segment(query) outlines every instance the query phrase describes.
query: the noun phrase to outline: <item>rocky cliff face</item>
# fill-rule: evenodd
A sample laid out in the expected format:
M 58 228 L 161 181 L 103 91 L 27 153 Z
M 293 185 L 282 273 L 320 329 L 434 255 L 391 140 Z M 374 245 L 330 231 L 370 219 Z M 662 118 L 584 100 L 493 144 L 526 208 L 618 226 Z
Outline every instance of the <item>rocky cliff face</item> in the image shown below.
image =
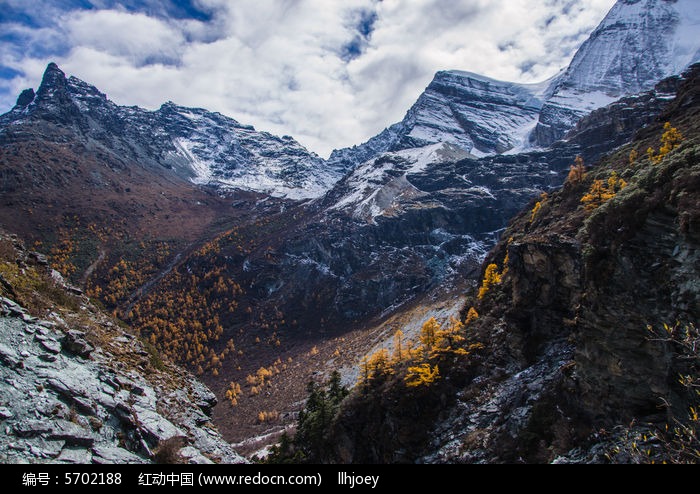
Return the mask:
M 34 462 L 85 463 L 142 463 L 172 461 L 195 463 L 238 463 L 246 461 L 234 452 L 211 424 L 209 415 L 217 400 L 213 393 L 190 374 L 162 361 L 137 338 L 121 329 L 112 319 L 97 311 L 77 289 L 67 286 L 56 272 L 51 273 L 43 256 L 25 251 L 18 239 L 0 233 L 0 278 L 2 294 L 0 298 L 0 418 L 4 432 L 0 441 L 0 457 L 4 463 Z
M 662 426 L 671 416 L 684 417 L 692 399 L 678 383 L 677 376 L 686 371 L 687 362 L 673 346 L 652 339 L 646 327 L 697 321 L 700 314 L 699 289 L 700 206 L 697 196 L 700 143 L 697 123 L 700 79 L 696 68 L 658 123 L 645 127 L 632 142 L 606 158 L 581 181 L 571 181 L 544 201 L 536 214 L 529 207 L 514 220 L 485 262 L 503 270 L 506 257 L 508 270 L 502 281 L 473 304 L 481 316 L 467 328 L 468 343 L 481 343 L 486 347 L 472 356 L 467 364 L 451 370 L 427 394 L 429 399 L 396 407 L 402 381 L 382 390 L 381 396 L 356 394 L 343 408 L 337 422 L 335 461 L 500 462 L 604 461 L 618 437 L 614 426 L 628 424 L 634 419 Z M 683 144 L 657 164 L 643 157 L 629 165 L 629 151 L 658 147 L 664 121 L 670 121 L 686 135 Z M 611 200 L 592 210 L 586 210 L 580 200 L 596 179 L 607 181 L 613 170 L 629 184 Z M 384 440 L 367 442 L 367 437 L 380 437 Z

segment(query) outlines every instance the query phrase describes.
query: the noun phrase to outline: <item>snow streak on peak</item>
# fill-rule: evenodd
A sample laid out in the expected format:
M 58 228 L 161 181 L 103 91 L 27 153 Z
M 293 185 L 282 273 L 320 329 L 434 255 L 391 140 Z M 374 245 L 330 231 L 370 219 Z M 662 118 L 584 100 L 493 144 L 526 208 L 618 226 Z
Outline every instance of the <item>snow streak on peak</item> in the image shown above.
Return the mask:
M 423 173 L 429 173 L 429 168 L 447 162 L 451 162 L 468 157 L 469 154 L 457 147 L 448 143 L 437 143 L 418 148 L 407 149 L 386 153 L 377 159 L 372 159 L 360 165 L 341 181 L 334 189 L 336 196 L 330 210 L 344 211 L 357 219 L 373 223 L 378 216 L 391 216 L 397 213 L 404 202 L 426 195 L 407 180 L 410 176 Z
M 273 196 L 298 200 L 318 197 L 327 191 L 340 177 L 339 173 L 327 167 L 322 159 L 307 150 L 291 137 L 280 137 L 264 132 L 256 131 L 253 126 L 241 124 L 226 116 L 201 109 L 181 107 L 172 103 L 167 103 L 158 110 L 168 122 L 169 133 L 173 138 L 174 148 L 168 159 L 175 165 L 184 161 L 192 171 L 192 181 L 197 184 L 214 186 L 224 189 L 240 189 L 266 193 Z

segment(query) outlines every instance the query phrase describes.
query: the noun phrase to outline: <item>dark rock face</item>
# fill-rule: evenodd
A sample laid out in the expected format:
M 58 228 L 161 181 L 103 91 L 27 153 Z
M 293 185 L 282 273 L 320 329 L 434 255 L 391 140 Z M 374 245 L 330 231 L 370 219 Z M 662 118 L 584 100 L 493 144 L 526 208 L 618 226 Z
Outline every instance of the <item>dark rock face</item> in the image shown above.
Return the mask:
M 604 232 L 622 222 L 598 216 L 593 218 L 588 229 L 599 243 L 588 256 L 588 292 L 606 303 L 586 304 L 581 314 L 581 330 L 576 357 L 578 363 L 582 398 L 585 408 L 599 417 L 649 417 L 664 420 L 668 412 L 682 414 L 687 405 L 676 383 L 676 377 L 684 370 L 670 345 L 648 340 L 647 325 L 659 328 L 664 324 L 697 321 L 700 314 L 699 284 L 700 264 L 697 210 L 689 212 L 684 206 L 674 207 L 671 194 L 684 193 L 693 182 L 689 178 L 697 172 L 697 158 L 688 156 L 691 160 L 686 167 L 679 164 L 665 171 L 677 175 L 670 183 L 657 185 L 657 198 L 661 199 L 652 209 L 642 197 L 631 197 L 627 209 L 618 210 L 622 215 L 636 214 L 636 228 L 626 233 L 626 238 L 619 243 L 603 238 Z M 683 216 L 694 226 L 683 232 Z M 661 397 L 668 403 L 668 410 L 658 408 Z M 644 193 L 650 193 L 655 188 L 649 187 Z M 602 392 L 610 389 L 609 396 Z
M 544 105 L 540 113 L 536 127 L 529 136 L 530 140 L 533 145 L 547 147 L 562 139 L 568 130 L 572 128 L 585 114 L 584 112 L 564 107 L 550 103 Z
M 85 333 L 80 331 L 72 330 L 67 332 L 62 341 L 62 347 L 67 351 L 81 357 L 86 358 L 94 351 L 94 347 L 85 340 Z
M 652 123 L 657 116 L 668 106 L 670 100 L 674 98 L 684 80 L 681 76 L 675 76 L 661 81 L 651 90 L 629 97 L 623 98 L 603 108 L 594 111 L 589 115 L 581 119 L 565 136 L 566 140 L 575 140 L 580 142 L 591 152 L 603 154 L 608 150 L 628 142 L 638 130 Z M 686 73 L 686 77 L 693 71 L 691 67 Z
M 350 171 L 358 165 L 376 157 L 385 152 L 390 151 L 393 145 L 400 140 L 403 130 L 402 123 L 397 123 L 387 128 L 377 135 L 373 137 L 366 142 L 349 148 L 345 148 L 333 151 L 330 156 L 328 161 L 334 165 Z

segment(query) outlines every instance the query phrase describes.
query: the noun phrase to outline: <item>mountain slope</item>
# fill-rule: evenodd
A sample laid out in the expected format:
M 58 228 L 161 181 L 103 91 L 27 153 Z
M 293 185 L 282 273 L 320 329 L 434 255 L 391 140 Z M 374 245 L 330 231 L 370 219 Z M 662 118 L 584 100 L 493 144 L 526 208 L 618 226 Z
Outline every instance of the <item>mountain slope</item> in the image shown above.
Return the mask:
M 88 463 L 111 464 L 163 462 L 210 463 L 245 463 L 221 437 L 210 422 L 211 411 L 216 403 L 216 397 L 192 375 L 160 359 L 154 349 L 96 309 L 78 289 L 66 285 L 41 254 L 27 251 L 16 237 L 0 232 L 0 365 L 2 405 L 0 411 L 4 432 L 0 440 L 0 456 L 4 463 Z
M 183 139 L 189 139 L 190 155 L 200 153 L 198 159 L 212 159 L 229 173 L 238 173 L 226 168 L 229 150 L 253 153 L 237 145 L 208 148 L 205 144 L 213 140 L 247 140 L 257 134 L 220 115 L 167 104 L 154 113 L 133 107 L 117 107 L 95 88 L 75 78 L 68 78 L 53 64 L 48 66 L 38 93 L 24 91 L 12 111 L 0 117 L 0 221 L 4 228 L 41 247 L 55 261 L 58 256 L 67 262 L 54 262 L 54 266 L 75 282 L 86 283 L 89 277 L 124 261 L 150 267 L 138 276 L 131 273 L 118 298 L 119 302 L 141 283 L 154 283 L 149 277 L 169 268 L 187 251 L 215 236 L 232 223 L 245 224 L 280 208 L 290 201 L 238 189 L 234 197 L 224 189 L 195 184 L 194 158 L 184 158 Z M 283 139 L 260 134 L 256 151 L 261 153 Z M 291 177 L 273 184 L 292 192 L 297 189 Z M 284 153 L 275 158 L 295 156 L 296 145 L 287 139 Z M 258 177 L 258 185 L 265 177 Z
M 663 332 L 663 324 L 694 324 L 700 315 L 700 258 L 700 204 L 697 197 L 700 157 L 700 67 L 695 67 L 674 100 L 656 123 L 640 130 L 637 137 L 581 176 L 574 173 L 561 190 L 540 201 L 539 207 L 528 207 L 514 219 L 485 262 L 481 271 L 502 273 L 502 277 L 483 284 L 480 298 L 475 294 L 464 310 L 473 305 L 479 317 L 470 316 L 463 345 L 472 355 L 440 358 L 439 379 L 417 388 L 407 388 L 404 376 L 408 363 L 361 387 L 342 405 L 330 443 L 335 445 L 326 460 L 345 462 L 500 462 L 607 461 L 605 454 L 626 440 L 624 430 L 614 428 L 638 420 L 662 431 L 672 415 L 683 421 L 697 396 L 686 391 L 677 378 L 690 372 L 693 364 L 678 351 L 679 346 L 649 337 L 648 325 Z M 659 160 L 641 156 L 648 147 L 659 149 L 667 120 L 685 135 L 681 144 Z M 618 184 L 606 201 L 591 193 L 597 180 L 606 187 Z M 657 452 L 662 451 L 652 442 L 646 443 Z M 630 160 L 633 149 L 639 156 Z

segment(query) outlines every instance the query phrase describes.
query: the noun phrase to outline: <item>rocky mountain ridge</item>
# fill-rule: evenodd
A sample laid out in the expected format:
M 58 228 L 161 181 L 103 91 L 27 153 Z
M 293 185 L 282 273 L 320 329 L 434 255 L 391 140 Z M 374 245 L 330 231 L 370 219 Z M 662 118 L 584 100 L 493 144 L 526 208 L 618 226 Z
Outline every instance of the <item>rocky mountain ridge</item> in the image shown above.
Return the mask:
M 321 379 L 325 368 L 343 365 L 355 376 L 362 351 L 381 345 L 389 330 L 381 327 L 383 321 L 417 320 L 432 313 L 454 314 L 457 296 L 481 274 L 481 262 L 514 216 L 537 197 L 560 187 L 577 155 L 592 164 L 648 128 L 658 130 L 658 116 L 673 104 L 685 77 L 670 77 L 643 93 L 628 96 L 556 129 L 564 138 L 539 149 L 528 149 L 527 133 L 536 126 L 563 75 L 547 84 L 525 87 L 458 71 L 440 72 L 404 120 L 362 146 L 337 152 L 325 163 L 290 139 L 266 135 L 219 114 L 167 103 L 154 112 L 112 104 L 99 90 L 49 65 L 39 90 L 22 92 L 13 111 L 0 117 L 0 222 L 49 254 L 51 263 L 155 345 L 203 377 L 222 399 L 236 382 L 244 389 L 235 406 L 223 398 L 213 412 L 227 439 L 235 441 L 284 429 L 299 408 L 307 379 Z M 477 363 L 487 385 L 499 386 L 505 378 L 503 392 L 484 396 L 474 421 L 484 424 L 524 396 L 523 383 L 532 385 L 532 403 L 525 404 L 516 429 L 537 415 L 528 405 L 544 402 L 538 386 L 548 392 L 578 348 L 567 340 L 547 341 L 547 359 L 534 362 L 542 335 L 518 319 L 513 336 L 495 333 L 493 359 Z M 452 417 L 442 424 L 430 422 L 440 447 L 357 450 L 337 451 L 342 459 L 368 458 L 374 461 L 469 461 L 513 459 L 495 455 L 511 446 L 497 427 L 489 451 L 460 456 L 467 439 L 447 444 L 465 431 L 458 422 L 468 399 L 457 395 L 457 410 L 448 403 L 456 394 L 432 396 Z M 556 236 L 544 242 L 555 259 L 542 261 L 549 265 L 578 263 L 575 240 Z M 128 399 L 148 413 L 154 409 L 151 391 Z M 47 351 L 36 341 L 26 351 L 34 361 Z M 561 281 L 566 296 L 572 283 L 569 274 L 547 283 L 550 288 Z M 148 461 L 152 456 L 133 441 L 129 451 Z M 263 368 L 265 393 L 250 384 Z M 110 401 L 95 390 L 96 412 L 109 413 L 100 402 Z M 536 251 L 515 253 L 538 261 L 549 254 Z M 626 9 L 658 0 L 619 2 Z M 598 75 L 615 86 L 614 74 L 601 70 Z M 544 458 L 538 448 L 522 453 L 528 458 Z M 495 351 L 513 344 L 515 358 Z M 456 380 L 473 379 L 471 364 Z M 187 426 L 164 417 L 188 437 Z M 184 336 L 193 336 L 196 344 L 183 348 Z M 148 432 L 128 430 L 136 442 Z M 342 434 L 341 446 L 353 442 L 352 434 Z M 86 422 L 69 411 L 62 419 Z M 141 353 L 138 340 L 124 346 Z M 89 391 L 75 388 L 69 392 L 84 397 Z M 511 321 L 497 321 L 498 328 L 510 328 Z M 46 338 L 58 342 L 61 334 L 47 333 Z M 619 32 L 626 33 L 630 24 L 622 22 Z M 367 437 L 383 437 L 372 429 Z M 674 9 L 688 2 L 668 3 Z M 376 417 L 365 417 L 369 428 Z M 598 88 L 582 92 L 594 96 Z
M 545 99 L 551 81 L 531 85 L 503 82 L 475 74 L 461 71 L 441 71 L 436 74 L 433 80 L 407 113 L 404 119 L 363 144 L 356 147 L 333 151 L 329 159 L 329 163 L 340 164 L 349 169 L 383 153 L 422 148 L 437 144 L 448 144 L 460 150 L 466 156 L 480 157 L 486 155 L 503 153 L 517 147 L 525 147 L 528 132 L 534 126 Z
M 93 142 L 122 159 L 138 163 L 142 166 L 161 167 L 172 171 L 176 177 L 198 184 L 214 186 L 221 189 L 242 189 L 295 199 L 315 198 L 329 188 L 342 174 L 342 170 L 329 167 L 317 156 L 309 152 L 291 137 L 278 137 L 242 124 L 231 118 L 201 109 L 185 108 L 169 102 L 152 112 L 136 107 L 122 107 L 113 103 L 95 87 L 74 77 L 67 78 L 55 63 L 50 63 L 47 68 L 38 91 L 26 90 L 19 96 L 15 107 L 0 118 L 0 125 L 6 127 L 39 120 L 74 128 L 79 136 L 88 143 Z

